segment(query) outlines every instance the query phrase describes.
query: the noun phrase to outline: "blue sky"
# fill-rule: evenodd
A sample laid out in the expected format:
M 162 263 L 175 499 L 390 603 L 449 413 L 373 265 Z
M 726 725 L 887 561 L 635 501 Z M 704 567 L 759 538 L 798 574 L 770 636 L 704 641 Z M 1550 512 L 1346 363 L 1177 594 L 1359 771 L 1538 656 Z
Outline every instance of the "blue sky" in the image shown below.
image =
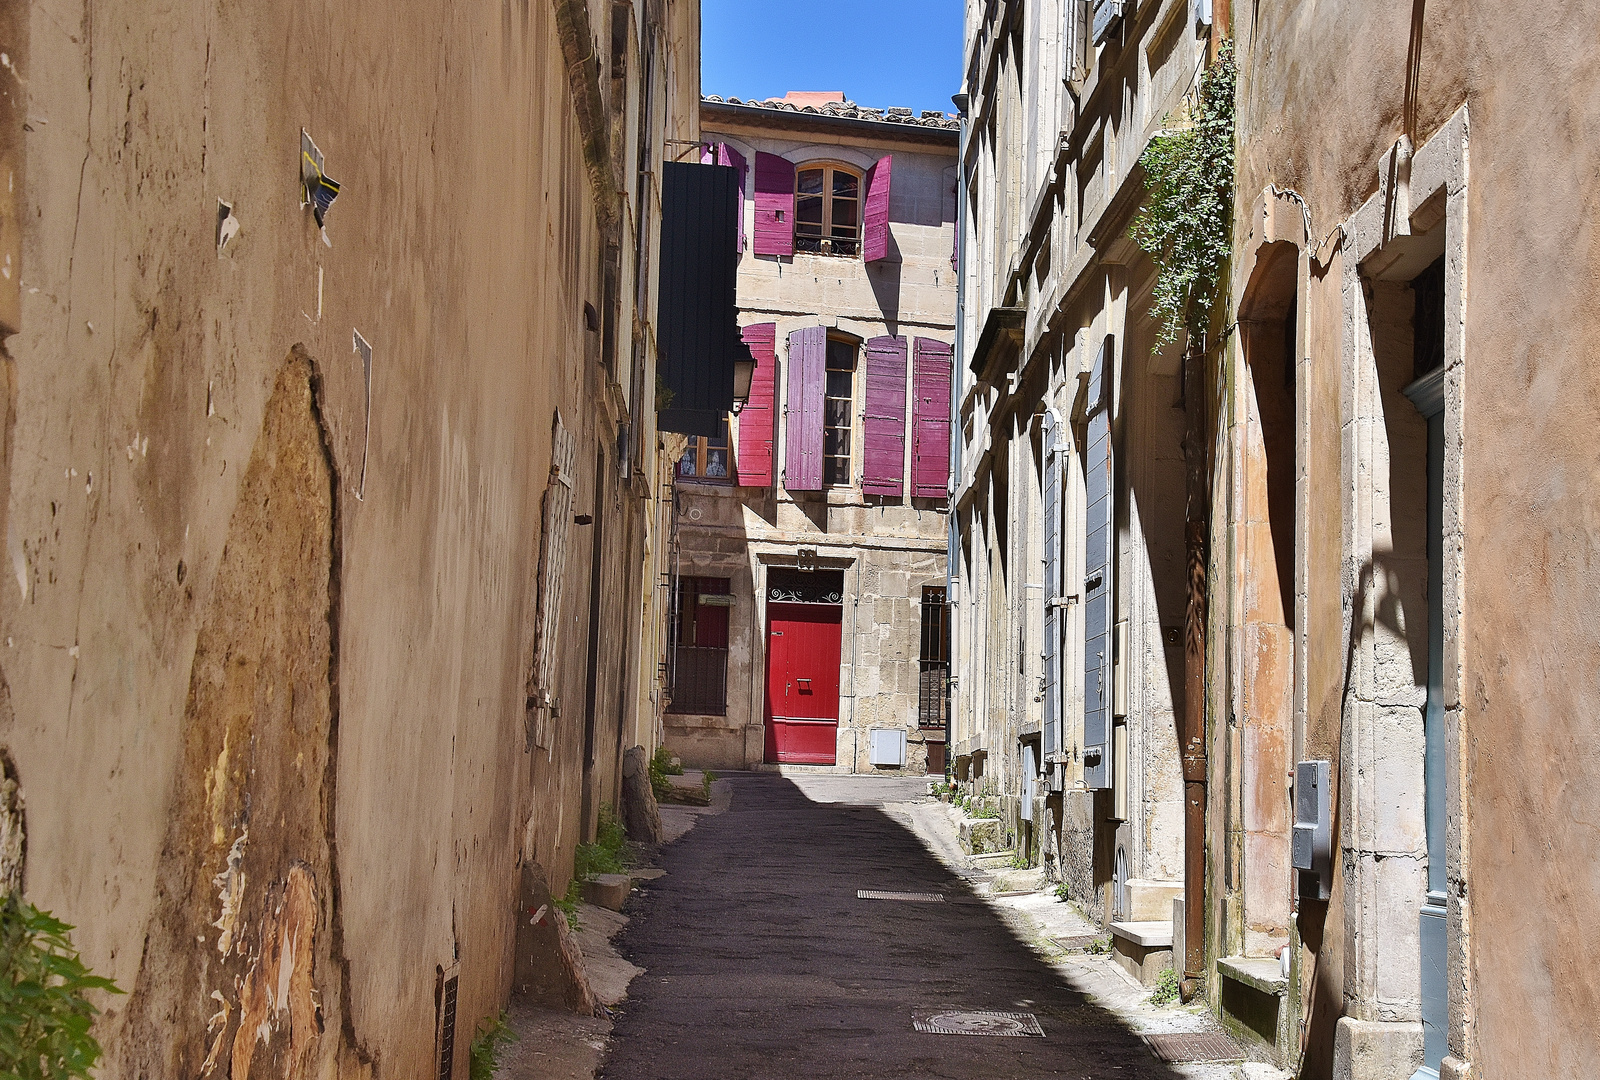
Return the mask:
M 962 0 L 702 0 L 702 93 L 745 99 L 778 97 L 791 90 L 840 91 L 860 105 L 877 108 L 904 106 L 919 110 L 954 111 L 949 97 L 958 91 L 961 77 Z

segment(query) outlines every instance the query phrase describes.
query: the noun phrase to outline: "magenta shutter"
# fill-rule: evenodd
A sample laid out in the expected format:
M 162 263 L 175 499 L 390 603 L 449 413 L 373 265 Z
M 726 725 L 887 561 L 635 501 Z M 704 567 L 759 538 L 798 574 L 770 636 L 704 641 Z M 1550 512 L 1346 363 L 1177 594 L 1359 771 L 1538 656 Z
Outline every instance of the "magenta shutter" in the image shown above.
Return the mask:
M 739 486 L 770 488 L 773 484 L 774 407 L 776 386 L 775 323 L 762 323 L 743 327 L 741 334 L 756 362 L 748 402 L 737 416 L 738 432 L 736 460 Z
M 905 337 L 875 337 L 866 342 L 863 493 L 899 497 L 903 493 L 905 466 L 906 379 L 907 346 Z
M 738 249 L 741 254 L 746 248 L 745 219 L 745 199 L 747 188 L 747 162 L 741 153 L 726 144 L 719 144 L 719 164 L 730 166 L 736 170 L 738 177 Z
M 951 427 L 951 401 L 952 347 L 947 343 L 925 338 L 915 338 L 913 358 L 913 396 L 912 496 L 924 498 L 948 498 Z
M 793 256 L 794 252 L 793 236 L 795 199 L 795 166 L 785 158 L 757 151 L 755 165 L 755 227 L 754 250 L 757 255 Z
M 867 172 L 865 178 L 865 197 L 863 221 L 863 258 L 865 262 L 874 262 L 887 258 L 889 251 L 889 212 L 892 164 L 892 154 L 878 160 Z
M 792 491 L 816 491 L 822 488 L 823 416 L 825 373 L 826 331 L 825 327 L 806 327 L 791 333 L 789 339 L 786 415 L 787 429 L 783 486 Z

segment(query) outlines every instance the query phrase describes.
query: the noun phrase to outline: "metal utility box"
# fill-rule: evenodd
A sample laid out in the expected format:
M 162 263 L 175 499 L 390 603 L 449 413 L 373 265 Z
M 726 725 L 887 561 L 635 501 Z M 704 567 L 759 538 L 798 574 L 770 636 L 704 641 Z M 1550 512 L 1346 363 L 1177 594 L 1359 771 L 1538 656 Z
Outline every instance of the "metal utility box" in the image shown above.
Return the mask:
M 874 766 L 903 767 L 906 761 L 907 732 L 903 729 L 870 729 L 870 764 Z
M 1296 764 L 1295 801 L 1295 820 L 1292 843 L 1292 864 L 1296 871 L 1296 894 L 1300 899 L 1325 900 L 1331 897 L 1332 843 L 1330 765 L 1329 761 L 1303 761 Z

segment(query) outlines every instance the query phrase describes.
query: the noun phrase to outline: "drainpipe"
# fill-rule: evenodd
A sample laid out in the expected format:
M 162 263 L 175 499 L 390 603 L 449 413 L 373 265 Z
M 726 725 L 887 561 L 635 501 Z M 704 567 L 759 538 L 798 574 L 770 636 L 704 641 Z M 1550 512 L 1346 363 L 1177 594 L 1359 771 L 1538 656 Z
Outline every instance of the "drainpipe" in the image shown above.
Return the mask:
M 947 628 L 950 638 L 951 663 L 953 667 L 956 622 L 951 602 L 959 564 L 959 517 L 954 508 L 955 485 L 959 482 L 963 465 L 959 418 L 961 397 L 957 379 L 965 364 L 964 352 L 965 270 L 968 248 L 961 241 L 967 217 L 964 165 L 968 136 L 968 93 L 952 95 L 952 102 L 957 107 L 959 119 L 956 207 L 956 311 L 950 401 L 951 416 L 950 461 L 950 511 L 947 517 Z M 946 767 L 953 768 L 953 714 L 960 697 L 949 688 L 947 673 L 947 702 L 945 721 Z
M 1184 399 L 1186 426 L 1183 444 L 1186 472 L 1185 536 L 1187 583 L 1181 757 L 1184 786 L 1184 820 L 1185 950 L 1180 988 L 1184 1001 L 1190 1000 L 1205 984 L 1205 851 L 1208 760 L 1205 729 L 1209 470 L 1207 464 L 1206 412 L 1207 414 L 1205 344 L 1190 341 L 1184 355 Z

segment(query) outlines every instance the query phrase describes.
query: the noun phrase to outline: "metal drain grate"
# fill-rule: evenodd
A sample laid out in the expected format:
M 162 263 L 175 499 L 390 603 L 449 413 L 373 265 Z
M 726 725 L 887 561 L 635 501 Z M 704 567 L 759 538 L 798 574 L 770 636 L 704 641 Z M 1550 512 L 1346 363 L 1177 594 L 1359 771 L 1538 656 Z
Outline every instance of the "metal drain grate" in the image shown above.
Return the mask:
M 913 1013 L 914 1030 L 927 1033 L 951 1035 L 1017 1037 L 1045 1037 L 1034 1014 L 1012 1012 L 919 1010 Z
M 944 902 L 944 895 L 940 893 L 928 893 L 873 890 L 857 890 L 857 899 L 876 900 L 888 900 L 913 902 L 936 903 Z
M 1154 1034 L 1144 1036 L 1145 1040 L 1158 1059 L 1169 1064 L 1240 1061 L 1245 1056 L 1241 1048 L 1221 1033 L 1196 1033 Z

